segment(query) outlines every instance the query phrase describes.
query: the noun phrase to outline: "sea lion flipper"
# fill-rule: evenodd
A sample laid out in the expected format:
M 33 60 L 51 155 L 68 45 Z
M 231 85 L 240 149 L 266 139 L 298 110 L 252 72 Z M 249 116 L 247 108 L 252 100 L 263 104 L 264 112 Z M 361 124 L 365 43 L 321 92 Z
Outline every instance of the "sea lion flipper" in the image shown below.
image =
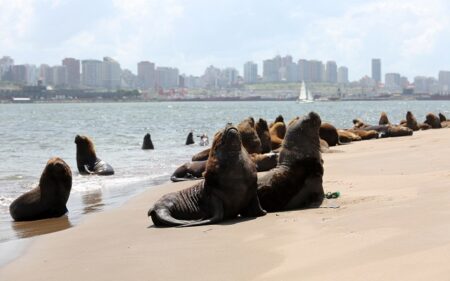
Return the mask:
M 84 165 L 84 167 L 85 171 L 89 174 L 94 174 L 94 171 L 90 170 L 88 165 Z
M 211 224 L 219 222 L 223 220 L 224 216 L 224 208 L 222 200 L 215 196 L 211 196 L 211 201 L 212 217 L 210 218 L 198 221 L 194 221 L 190 223 L 181 225 L 178 227 L 184 227 L 197 226 Z
M 267 211 L 263 210 L 260 204 L 258 196 L 255 193 L 255 195 L 250 201 L 248 206 L 242 210 L 241 215 L 241 216 L 246 217 L 257 217 L 266 215 Z

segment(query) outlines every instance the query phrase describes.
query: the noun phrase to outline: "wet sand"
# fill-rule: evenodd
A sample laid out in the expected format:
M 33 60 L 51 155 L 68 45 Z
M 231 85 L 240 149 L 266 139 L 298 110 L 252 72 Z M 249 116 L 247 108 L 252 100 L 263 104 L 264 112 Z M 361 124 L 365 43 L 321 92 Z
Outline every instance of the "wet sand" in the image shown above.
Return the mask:
M 167 184 L 153 188 L 135 197 L 119 208 L 91 215 L 77 226 L 61 231 L 36 237 L 22 256 L 0 268 L 0 280 L 376 280 L 447 280 L 450 273 L 448 262 L 450 255 L 450 129 L 417 132 L 411 137 L 393 138 L 365 141 L 332 148 L 336 153 L 324 154 L 325 166 L 324 191 L 340 191 L 341 195 L 339 199 L 325 201 L 322 208 L 273 213 L 257 219 L 235 220 L 216 225 L 187 228 L 154 228 L 146 213 L 152 203 L 166 193 L 184 188 L 192 183 Z

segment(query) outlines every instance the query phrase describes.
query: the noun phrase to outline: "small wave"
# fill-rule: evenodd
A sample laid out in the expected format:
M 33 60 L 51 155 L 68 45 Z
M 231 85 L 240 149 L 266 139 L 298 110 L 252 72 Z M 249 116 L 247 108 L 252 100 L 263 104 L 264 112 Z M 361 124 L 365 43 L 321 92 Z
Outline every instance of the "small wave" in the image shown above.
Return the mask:
M 13 202 L 14 198 L 2 196 L 0 196 L 0 207 L 7 207 L 5 208 L 9 207 L 9 205 Z

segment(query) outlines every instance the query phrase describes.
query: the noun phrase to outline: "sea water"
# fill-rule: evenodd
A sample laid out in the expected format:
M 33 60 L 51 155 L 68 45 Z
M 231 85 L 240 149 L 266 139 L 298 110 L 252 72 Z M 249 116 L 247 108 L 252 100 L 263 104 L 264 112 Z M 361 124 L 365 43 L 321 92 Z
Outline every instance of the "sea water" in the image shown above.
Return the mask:
M 246 117 L 264 118 L 270 123 L 281 113 L 288 122 L 291 118 L 313 111 L 319 113 L 323 121 L 329 122 L 339 128 L 348 128 L 352 126 L 352 119 L 359 118 L 371 124 L 377 124 L 381 112 L 385 110 L 391 122 L 396 123 L 405 118 L 406 111 L 411 110 L 421 123 L 428 112 L 441 112 L 450 117 L 450 101 L 377 101 L 319 102 L 304 104 L 289 101 L 265 102 L 261 101 L 253 102 L 171 102 L 127 103 L 78 103 L 48 104 L 0 104 L 0 242 L 23 237 L 19 225 L 12 222 L 8 208 L 10 203 L 21 194 L 36 186 L 48 159 L 56 156 L 65 160 L 72 169 L 73 183 L 68 205 L 67 225 L 74 225 L 86 214 L 117 206 L 133 196 L 156 185 L 169 181 L 170 174 L 180 165 L 190 160 L 192 155 L 204 149 L 198 145 L 199 138 L 195 137 L 196 145 L 185 146 L 187 134 L 192 130 L 196 136 L 206 133 L 212 142 L 213 134 L 222 128 L 229 122 L 236 124 Z M 76 148 L 74 139 L 77 134 L 89 136 L 93 139 L 98 157 L 112 165 L 115 170 L 115 175 L 106 177 L 96 176 L 80 176 L 76 167 Z M 141 150 L 143 138 L 146 133 L 150 133 L 155 150 Z

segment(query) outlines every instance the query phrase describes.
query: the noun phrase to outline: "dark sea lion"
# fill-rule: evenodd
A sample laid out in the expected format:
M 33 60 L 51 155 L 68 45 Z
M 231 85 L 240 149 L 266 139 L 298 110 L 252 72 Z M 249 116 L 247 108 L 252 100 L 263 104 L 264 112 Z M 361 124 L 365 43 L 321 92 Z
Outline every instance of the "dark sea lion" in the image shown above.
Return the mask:
M 271 140 L 268 125 L 265 119 L 260 118 L 256 124 L 255 127 L 258 136 L 261 142 L 261 153 L 267 153 L 271 151 L 272 149 L 271 144 Z
M 357 118 L 355 119 L 353 119 L 354 129 L 358 129 L 363 128 L 368 126 L 370 125 L 365 124 L 361 119 Z
M 58 217 L 62 216 L 68 211 L 66 206 L 72 185 L 72 175 L 70 167 L 60 158 L 51 158 L 47 163 L 40 178 L 39 185 L 30 191 L 23 194 L 13 201 L 9 208 L 12 218 L 16 221 L 26 221 L 35 220 Z
M 355 134 L 361 138 L 361 140 L 364 140 L 375 139 L 379 138 L 379 133 L 375 130 L 370 130 L 352 129 L 347 130 L 347 131 Z
M 247 151 L 250 154 L 257 153 L 261 153 L 262 149 L 261 141 L 259 138 L 255 128 L 255 123 L 254 118 L 250 117 L 240 122 L 237 127 L 241 137 L 242 143 L 244 147 Z
M 76 154 L 77 166 L 78 170 L 81 175 L 93 174 L 98 175 L 113 175 L 114 171 L 112 167 L 107 163 L 96 156 L 94 145 L 92 141 L 89 137 L 77 135 L 75 139 L 76 147 Z
M 206 148 L 208 149 L 203 150 L 196 154 L 192 157 L 191 161 L 204 161 L 208 159 L 210 152 L 210 148 Z
M 412 113 L 411 111 L 407 111 L 406 118 L 406 127 L 413 130 L 414 131 L 418 131 L 420 129 L 418 123 L 416 119 Z
M 184 164 L 175 170 L 171 177 L 171 181 L 175 182 L 198 179 L 203 177 L 203 172 L 205 171 L 206 167 L 206 160 L 202 161 L 198 161 L 187 163 Z
M 430 125 L 432 129 L 437 129 L 441 128 L 441 124 L 440 120 L 437 116 L 432 113 L 428 113 L 426 116 L 426 121 L 425 119 L 424 123 Z
M 296 121 L 300 119 L 300 118 L 301 117 L 297 116 L 295 117 L 288 122 L 288 127 L 295 123 Z
M 184 144 L 189 145 L 196 143 L 194 141 L 193 132 L 191 132 L 193 131 L 189 132 L 188 137 L 187 135 L 186 143 Z
M 360 141 L 361 139 L 361 137 L 347 130 L 338 130 L 339 141 L 341 144 L 353 142 L 351 141 Z
M 389 119 L 388 118 L 386 112 L 382 112 L 379 120 L 379 125 L 390 125 Z
M 144 137 L 142 147 L 143 150 L 150 150 L 154 149 L 154 146 L 152 142 L 151 137 L 149 133 L 147 133 Z
M 338 143 L 339 145 L 339 138 L 337 130 L 334 126 L 329 123 L 322 123 L 319 130 L 319 135 L 321 139 L 325 140 L 328 144 L 330 146 L 336 146 Z
M 286 125 L 282 122 L 277 122 L 270 127 L 269 132 L 271 140 L 272 151 L 273 150 L 277 149 L 282 146 L 281 145 L 283 141 L 284 137 L 286 133 Z
M 324 193 L 322 184 L 323 168 L 323 163 L 320 150 L 319 129 L 321 124 L 321 120 L 318 114 L 312 112 L 300 119 L 294 124 L 289 127 L 282 145 L 280 153 L 277 167 L 265 173 L 258 174 L 258 196 L 262 207 L 269 212 L 301 208 L 320 205 L 324 197 Z
M 387 134 L 383 136 L 386 137 L 394 137 L 409 136 L 413 135 L 413 130 L 402 126 L 388 126 Z
M 447 119 L 445 115 L 441 113 L 439 113 L 439 118 L 441 123 L 442 122 L 447 121 Z
M 242 145 L 240 134 L 236 127 L 227 124 L 225 129 L 216 134 L 214 140 L 207 163 L 205 175 L 205 179 L 191 187 L 180 191 L 164 195 L 148 212 L 155 226 L 190 226 L 217 223 L 227 219 L 231 219 L 238 216 L 253 217 L 265 215 L 265 211 L 261 207 L 256 193 L 257 185 L 257 174 L 255 165 Z

